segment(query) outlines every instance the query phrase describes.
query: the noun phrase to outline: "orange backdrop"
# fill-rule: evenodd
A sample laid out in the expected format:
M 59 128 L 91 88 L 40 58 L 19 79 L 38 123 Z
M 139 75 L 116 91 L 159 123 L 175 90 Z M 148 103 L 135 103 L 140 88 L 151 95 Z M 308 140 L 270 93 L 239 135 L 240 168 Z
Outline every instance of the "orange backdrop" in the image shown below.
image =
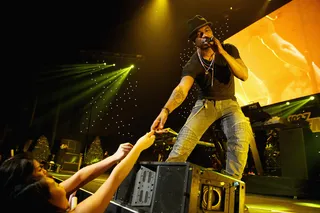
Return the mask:
M 255 102 L 259 102 L 262 106 L 271 104 L 313 94 L 320 92 L 320 29 L 319 25 L 320 21 L 320 0 L 293 0 L 293 1 L 273 12 L 226 40 L 225 43 L 231 43 L 238 47 L 241 57 L 250 70 L 249 78 L 246 82 L 236 81 L 236 95 L 241 105 L 246 105 Z

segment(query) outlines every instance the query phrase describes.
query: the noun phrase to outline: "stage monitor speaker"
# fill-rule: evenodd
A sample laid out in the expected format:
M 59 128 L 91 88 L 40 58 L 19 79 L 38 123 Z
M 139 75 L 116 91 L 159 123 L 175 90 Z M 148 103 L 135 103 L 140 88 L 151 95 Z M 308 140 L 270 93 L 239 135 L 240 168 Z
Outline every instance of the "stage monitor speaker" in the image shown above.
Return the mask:
M 77 154 L 69 152 L 66 152 L 63 156 L 62 155 L 63 159 L 60 163 L 62 163 L 62 167 L 61 169 L 65 171 L 71 171 L 75 172 L 79 170 L 79 164 L 81 160 L 81 154 Z
M 279 137 L 280 148 L 281 170 L 281 176 L 286 177 L 309 180 L 320 180 L 320 157 L 319 153 L 320 149 L 320 144 L 319 133 L 314 133 L 308 128 L 293 128 L 289 129 L 281 130 Z
M 229 212 L 240 213 L 244 212 L 245 206 L 245 183 L 241 181 L 208 169 L 189 163 L 145 162 L 139 162 L 132 170 L 128 176 L 119 187 L 114 197 L 114 201 L 118 202 L 146 213 L 200 213 L 225 213 Z

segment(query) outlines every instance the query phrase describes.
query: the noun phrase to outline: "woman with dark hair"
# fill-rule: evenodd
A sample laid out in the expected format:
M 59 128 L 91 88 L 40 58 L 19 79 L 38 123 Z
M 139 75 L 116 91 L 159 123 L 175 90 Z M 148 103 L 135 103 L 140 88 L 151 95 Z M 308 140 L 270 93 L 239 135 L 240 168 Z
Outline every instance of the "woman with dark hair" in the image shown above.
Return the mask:
M 4 205 L 1 207 L 5 209 L 10 209 L 10 212 L 16 213 L 21 212 L 43 212 L 50 213 L 65 212 L 69 212 L 70 206 L 66 197 L 66 191 L 50 177 L 40 177 L 33 178 L 33 181 L 26 184 L 21 184 L 15 186 L 13 191 L 4 199 Z
M 134 146 L 128 143 L 121 144 L 117 152 L 113 155 L 99 162 L 83 168 L 68 179 L 59 184 L 55 182 L 32 156 L 28 154 L 17 155 L 5 161 L 0 167 L 0 199 L 4 203 L 1 208 L 5 207 L 10 209 L 10 212 L 19 212 L 23 211 L 40 212 L 83 212 L 87 213 L 94 212 L 104 212 L 118 187 L 131 170 L 143 150 L 149 148 L 155 140 L 154 131 L 151 131 L 140 138 Z M 71 209 L 67 197 L 87 183 L 100 175 L 108 168 L 117 162 L 122 160 L 113 170 L 108 178 L 94 194 L 78 204 L 75 209 Z
M 2 187 L 7 188 L 11 188 L 7 186 L 10 186 L 28 183 L 34 178 L 41 177 L 48 175 L 46 170 L 42 167 L 38 161 L 34 159 L 32 154 L 28 152 L 24 153 L 21 153 L 14 156 L 3 162 L 0 168 L 0 181 L 1 183 L 0 188 L 2 192 Z
M 22 210 L 21 208 L 25 208 L 25 205 L 28 204 L 30 208 L 33 203 L 29 201 L 29 197 L 38 201 L 47 197 L 48 197 L 48 193 L 42 193 L 42 195 L 37 198 L 37 192 L 44 192 L 46 191 L 41 189 L 43 188 L 39 181 L 44 177 L 48 176 L 47 171 L 42 167 L 38 161 L 34 159 L 32 154 L 28 152 L 24 152 L 16 155 L 3 162 L 0 168 L 0 198 L 5 206 L 8 206 L 9 209 L 17 211 Z M 20 205 L 16 205 L 17 202 Z

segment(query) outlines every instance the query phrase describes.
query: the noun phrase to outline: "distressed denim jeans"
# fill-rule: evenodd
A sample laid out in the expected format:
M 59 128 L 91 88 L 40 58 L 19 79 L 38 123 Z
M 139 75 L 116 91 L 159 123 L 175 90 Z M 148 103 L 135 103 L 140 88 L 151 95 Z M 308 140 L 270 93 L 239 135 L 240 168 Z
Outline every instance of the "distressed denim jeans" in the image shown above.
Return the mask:
M 226 100 L 221 100 L 217 101 L 209 100 L 197 100 L 186 122 L 179 132 L 176 142 L 166 161 L 167 162 L 185 162 L 205 132 L 217 119 L 221 118 L 221 127 L 227 139 L 226 166 L 224 173 L 240 180 L 242 176 L 247 160 L 249 148 L 249 144 L 254 140 L 251 126 L 248 118 L 243 113 L 238 103 L 230 98 Z

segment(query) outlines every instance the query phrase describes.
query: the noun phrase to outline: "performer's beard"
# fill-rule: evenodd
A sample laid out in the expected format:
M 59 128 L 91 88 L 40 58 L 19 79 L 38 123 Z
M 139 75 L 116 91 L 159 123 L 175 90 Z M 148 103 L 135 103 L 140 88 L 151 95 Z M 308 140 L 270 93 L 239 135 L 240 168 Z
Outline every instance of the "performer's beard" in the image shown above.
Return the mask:
M 198 42 L 200 43 L 196 44 L 196 48 L 197 47 L 202 50 L 206 50 L 210 48 L 210 44 L 206 43 L 202 43 Z
M 195 41 L 195 45 L 202 50 L 208 50 L 208 49 L 213 47 L 211 46 L 215 44 L 211 41 L 210 43 L 209 43 L 205 41 L 204 40 L 199 38 L 200 39 L 196 39 Z
M 200 49 L 205 50 L 209 49 L 210 48 L 209 44 L 204 44 L 202 45 L 201 45 Z

